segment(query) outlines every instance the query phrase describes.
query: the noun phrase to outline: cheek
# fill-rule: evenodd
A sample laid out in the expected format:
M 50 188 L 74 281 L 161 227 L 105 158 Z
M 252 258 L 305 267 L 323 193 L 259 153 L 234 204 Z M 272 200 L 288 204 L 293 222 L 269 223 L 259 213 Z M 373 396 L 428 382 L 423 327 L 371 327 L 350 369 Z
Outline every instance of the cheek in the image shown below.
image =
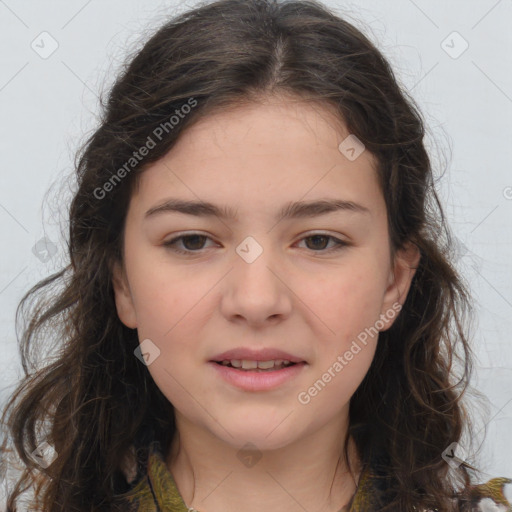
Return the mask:
M 174 267 L 165 260 L 165 251 L 160 248 L 154 248 L 150 251 L 139 251 L 135 248 L 130 254 L 130 269 L 129 280 L 132 285 L 132 296 L 138 322 L 139 336 L 158 339 L 164 342 L 178 330 L 186 329 L 195 313 L 197 308 L 203 304 L 202 299 L 214 283 L 214 275 L 207 278 L 197 279 L 197 272 L 191 267 Z
M 377 272 L 371 272 L 368 267 L 365 272 L 339 272 L 327 283 L 307 295 L 308 301 L 320 319 L 315 321 L 318 327 L 316 356 L 308 386 L 303 388 L 297 398 L 298 403 L 318 415 L 318 422 L 325 422 L 337 411 L 337 407 L 348 403 L 369 370 L 374 357 L 378 339 L 378 332 L 375 328 L 375 323 L 379 318 L 382 301 L 382 279 Z
M 363 269 L 348 265 L 331 273 L 324 279 L 320 281 L 312 276 L 300 286 L 300 296 L 307 298 L 303 301 L 318 317 L 317 321 L 324 325 L 324 338 L 328 339 L 345 340 L 350 337 L 355 336 L 362 330 L 375 324 L 380 315 L 384 290 L 382 275 L 371 265 L 365 265 Z

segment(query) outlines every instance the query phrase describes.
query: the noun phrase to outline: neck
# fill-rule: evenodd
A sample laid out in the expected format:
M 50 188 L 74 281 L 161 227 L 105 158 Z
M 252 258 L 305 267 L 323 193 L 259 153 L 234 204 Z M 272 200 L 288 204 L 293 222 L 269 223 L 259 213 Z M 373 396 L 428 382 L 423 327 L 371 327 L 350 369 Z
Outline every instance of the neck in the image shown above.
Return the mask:
M 166 462 L 187 507 L 192 507 L 199 512 L 233 512 L 241 510 L 248 512 L 274 511 L 295 512 L 313 511 L 318 512 L 338 512 L 349 503 L 356 490 L 360 472 L 360 464 L 354 442 L 350 439 L 348 453 L 354 478 L 350 473 L 342 451 L 347 422 L 333 421 L 314 433 L 282 447 L 270 450 L 249 452 L 228 444 L 208 431 L 189 422 L 176 412 L 177 433 L 173 440 Z

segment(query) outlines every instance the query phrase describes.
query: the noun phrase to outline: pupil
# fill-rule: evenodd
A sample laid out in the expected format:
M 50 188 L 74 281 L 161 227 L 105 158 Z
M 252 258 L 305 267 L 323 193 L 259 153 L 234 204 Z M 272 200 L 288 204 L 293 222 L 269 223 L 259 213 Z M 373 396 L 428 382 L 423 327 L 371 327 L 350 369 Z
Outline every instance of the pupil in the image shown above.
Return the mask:
M 325 242 L 328 238 L 326 235 L 313 235 L 309 237 L 308 238 L 308 239 L 313 240 L 324 239 Z M 321 248 L 326 248 L 324 247 L 320 247 Z M 318 249 L 319 247 L 315 247 Z M 324 245 L 326 244 L 321 244 Z
M 204 241 L 205 235 L 189 235 L 183 238 L 183 243 L 186 248 L 190 250 L 199 249 L 201 248 L 204 243 Z M 191 248 L 189 243 L 190 239 L 197 241 L 197 239 L 202 239 L 203 244 L 198 244 L 201 246 L 195 246 L 195 248 L 193 242 Z

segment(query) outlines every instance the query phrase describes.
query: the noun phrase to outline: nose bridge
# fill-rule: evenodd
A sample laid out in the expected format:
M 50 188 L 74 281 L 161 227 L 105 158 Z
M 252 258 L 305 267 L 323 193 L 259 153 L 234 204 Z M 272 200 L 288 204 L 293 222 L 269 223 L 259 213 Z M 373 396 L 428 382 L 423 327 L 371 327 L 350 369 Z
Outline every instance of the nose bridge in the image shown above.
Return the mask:
M 278 251 L 273 250 L 270 246 L 270 237 L 257 236 L 259 240 L 254 236 L 248 236 L 235 248 L 236 256 L 233 262 L 233 268 L 227 277 L 226 288 L 223 297 L 224 314 L 242 316 L 251 321 L 262 321 L 269 317 L 288 313 L 290 308 L 290 300 L 287 289 L 279 275 Z
M 276 277 L 270 269 L 276 266 L 276 251 L 271 248 L 269 236 L 265 237 L 258 235 L 258 239 L 254 236 L 248 236 L 236 247 L 235 251 L 238 257 L 235 260 L 235 272 L 236 276 L 235 280 L 245 287 L 257 291 L 261 294 L 276 293 Z

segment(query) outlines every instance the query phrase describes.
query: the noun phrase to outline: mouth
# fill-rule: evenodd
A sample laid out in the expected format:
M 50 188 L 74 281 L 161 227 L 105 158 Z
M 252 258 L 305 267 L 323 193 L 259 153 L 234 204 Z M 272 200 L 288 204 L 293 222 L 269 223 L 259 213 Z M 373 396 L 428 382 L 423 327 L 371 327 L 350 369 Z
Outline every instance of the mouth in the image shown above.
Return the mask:
M 221 361 L 210 361 L 221 366 L 235 369 L 246 372 L 253 372 L 257 373 L 264 372 L 272 372 L 282 370 L 291 366 L 295 366 L 306 362 L 293 362 L 289 360 L 284 360 L 280 359 L 264 361 L 248 360 L 235 360 L 237 359 L 230 360 L 226 359 Z
M 271 391 L 286 386 L 290 386 L 305 371 L 308 364 L 304 361 L 295 362 L 288 360 L 267 360 L 263 361 L 249 360 L 240 360 L 224 359 L 221 361 L 209 361 L 209 365 L 215 370 L 215 374 L 230 385 L 247 392 L 258 392 Z

